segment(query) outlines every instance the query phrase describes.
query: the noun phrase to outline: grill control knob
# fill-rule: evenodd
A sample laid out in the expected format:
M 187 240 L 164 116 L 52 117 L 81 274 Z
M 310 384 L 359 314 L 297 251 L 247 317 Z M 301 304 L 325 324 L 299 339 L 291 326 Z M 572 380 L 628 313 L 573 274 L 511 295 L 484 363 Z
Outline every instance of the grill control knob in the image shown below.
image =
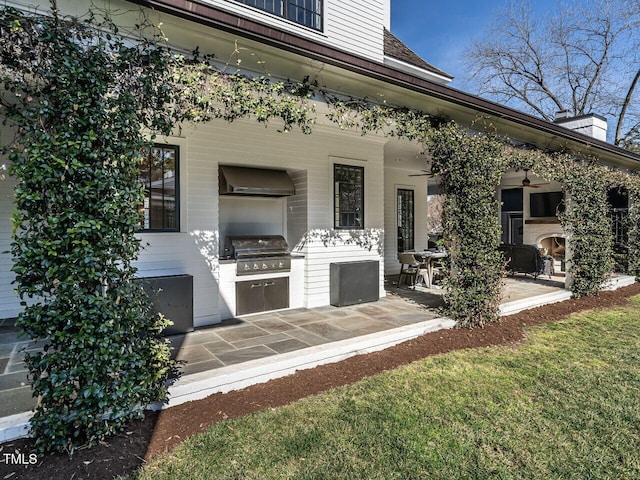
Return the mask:
M 279 262 L 278 266 L 279 268 L 283 268 L 284 267 L 284 263 L 283 262 Z
M 249 271 L 251 268 L 249 264 L 245 264 L 244 266 L 244 270 L 247 271 Z
M 255 270 L 259 270 L 259 267 L 257 263 L 254 263 L 253 265 L 253 269 Z
M 265 263 L 262 264 L 262 269 L 264 270 L 268 269 L 268 265 Z

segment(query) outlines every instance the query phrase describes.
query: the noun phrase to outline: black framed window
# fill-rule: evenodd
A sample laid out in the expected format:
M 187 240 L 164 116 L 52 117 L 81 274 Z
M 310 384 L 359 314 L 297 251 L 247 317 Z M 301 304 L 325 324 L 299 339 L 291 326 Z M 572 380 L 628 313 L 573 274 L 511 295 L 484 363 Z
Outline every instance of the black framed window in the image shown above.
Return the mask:
M 236 2 L 251 6 L 276 15 L 305 26 L 322 31 L 322 0 L 235 0 Z
M 168 145 L 156 145 L 143 152 L 139 180 L 144 186 L 145 197 L 140 209 L 140 224 L 142 230 L 153 231 L 179 231 L 179 147 Z
M 414 191 L 410 189 L 399 189 L 397 191 L 397 226 L 398 230 L 397 245 L 398 252 L 409 251 L 414 250 Z
M 355 166 L 334 164 L 334 227 L 337 229 L 360 229 L 364 228 L 364 168 Z

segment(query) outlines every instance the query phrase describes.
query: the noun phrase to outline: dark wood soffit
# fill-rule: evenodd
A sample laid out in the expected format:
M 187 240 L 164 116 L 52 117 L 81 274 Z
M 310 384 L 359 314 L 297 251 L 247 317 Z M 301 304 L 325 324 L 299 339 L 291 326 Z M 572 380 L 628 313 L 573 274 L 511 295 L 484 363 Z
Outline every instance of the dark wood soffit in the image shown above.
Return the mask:
M 486 114 L 545 132 L 581 144 L 591 146 L 614 155 L 640 163 L 640 155 L 634 153 L 611 144 L 568 129 L 467 93 L 392 69 L 382 64 L 330 47 L 282 30 L 220 10 L 214 7 L 189 0 L 126 0 L 132 3 L 166 13 L 197 23 L 214 28 L 264 44 L 391 84 Z

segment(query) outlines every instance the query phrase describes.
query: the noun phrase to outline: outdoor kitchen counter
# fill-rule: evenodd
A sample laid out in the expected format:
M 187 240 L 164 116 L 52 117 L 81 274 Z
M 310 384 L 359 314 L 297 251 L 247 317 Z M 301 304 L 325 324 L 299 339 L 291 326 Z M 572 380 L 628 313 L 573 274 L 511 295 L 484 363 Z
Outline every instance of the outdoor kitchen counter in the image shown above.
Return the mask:
M 285 277 L 289 278 L 289 308 L 302 308 L 304 299 L 304 255 L 296 254 L 291 254 L 291 270 L 288 272 L 276 272 L 258 273 L 250 275 L 244 275 L 238 276 L 236 272 L 236 261 L 232 259 L 221 259 L 219 262 L 219 285 L 221 318 L 224 319 L 236 317 L 236 283 L 242 281 L 256 281 L 274 278 L 281 278 Z

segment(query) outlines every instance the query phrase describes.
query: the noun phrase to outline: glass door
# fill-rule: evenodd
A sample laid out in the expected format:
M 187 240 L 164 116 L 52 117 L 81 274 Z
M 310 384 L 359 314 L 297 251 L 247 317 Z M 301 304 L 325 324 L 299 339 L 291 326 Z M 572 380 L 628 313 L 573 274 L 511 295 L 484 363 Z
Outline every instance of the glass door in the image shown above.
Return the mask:
M 409 189 L 403 189 L 399 188 L 397 191 L 397 251 L 400 252 L 414 250 L 414 191 Z
M 501 213 L 501 225 L 502 229 L 501 242 L 507 244 L 514 244 L 519 245 L 523 244 L 523 188 L 515 188 L 513 189 L 505 189 L 501 190 L 501 200 L 502 204 Z

